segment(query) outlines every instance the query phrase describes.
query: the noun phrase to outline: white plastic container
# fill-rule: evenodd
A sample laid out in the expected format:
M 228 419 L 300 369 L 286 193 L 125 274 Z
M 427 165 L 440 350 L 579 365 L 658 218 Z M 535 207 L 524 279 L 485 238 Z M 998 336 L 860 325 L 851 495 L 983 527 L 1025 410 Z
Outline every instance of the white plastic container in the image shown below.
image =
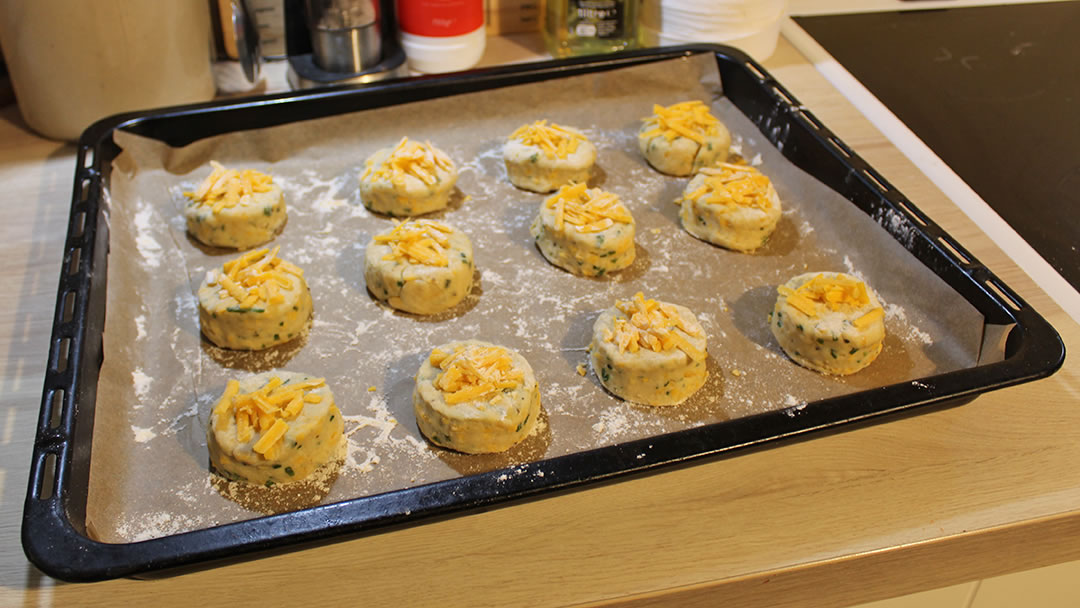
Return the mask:
M 486 42 L 484 19 L 483 0 L 398 0 L 397 5 L 398 20 L 401 31 L 401 41 L 407 57 L 410 70 L 422 73 L 437 73 L 463 70 L 476 66 L 483 54 Z
M 764 61 L 774 52 L 778 40 L 780 27 L 786 15 L 787 0 L 644 0 L 640 27 L 643 41 L 648 46 L 676 45 L 698 42 L 712 42 L 733 46 L 746 52 L 759 61 Z

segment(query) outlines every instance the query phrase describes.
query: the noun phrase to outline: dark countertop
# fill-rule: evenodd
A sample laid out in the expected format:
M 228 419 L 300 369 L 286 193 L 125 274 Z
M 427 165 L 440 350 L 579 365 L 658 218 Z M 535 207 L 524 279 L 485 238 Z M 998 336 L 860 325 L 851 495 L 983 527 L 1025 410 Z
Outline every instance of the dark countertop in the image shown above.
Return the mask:
M 795 20 L 923 141 L 1075 288 L 1080 289 L 1080 147 L 1080 1 L 1036 4 L 804 17 Z

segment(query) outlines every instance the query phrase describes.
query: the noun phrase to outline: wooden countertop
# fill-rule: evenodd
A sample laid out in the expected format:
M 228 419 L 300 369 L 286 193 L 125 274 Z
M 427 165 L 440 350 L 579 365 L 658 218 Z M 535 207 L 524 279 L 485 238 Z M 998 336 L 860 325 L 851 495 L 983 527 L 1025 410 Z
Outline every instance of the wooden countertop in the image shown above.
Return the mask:
M 7 288 L 0 293 L 0 348 L 4 368 L 0 401 L 0 605 L 79 606 L 153 605 L 273 605 L 454 606 L 669 605 L 692 606 L 840 606 L 1080 558 L 1080 364 L 1073 358 L 1052 378 L 987 394 L 966 405 L 789 444 L 449 520 L 168 579 L 75 584 L 56 582 L 30 566 L 20 550 L 19 529 L 74 171 L 74 147 L 41 139 L 28 132 L 13 105 L 0 110 L 0 276 Z M 784 40 L 765 66 L 829 127 L 1055 325 L 1069 349 L 1080 348 L 1080 328 L 799 54 Z

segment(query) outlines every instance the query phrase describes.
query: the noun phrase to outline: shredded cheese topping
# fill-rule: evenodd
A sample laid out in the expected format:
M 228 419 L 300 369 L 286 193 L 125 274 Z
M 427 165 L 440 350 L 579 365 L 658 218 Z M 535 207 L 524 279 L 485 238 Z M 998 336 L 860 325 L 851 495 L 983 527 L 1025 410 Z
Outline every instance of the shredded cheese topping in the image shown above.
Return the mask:
M 845 276 L 828 277 L 823 274 L 818 274 L 795 290 L 782 285 L 778 288 L 778 292 L 785 297 L 792 306 L 811 317 L 815 317 L 826 310 L 833 311 L 850 311 L 864 308 L 870 304 L 870 299 L 864 282 Z M 864 329 L 871 323 L 885 316 L 882 307 L 876 307 L 854 320 L 853 325 Z
M 223 431 L 228 428 L 231 413 L 236 425 L 237 440 L 244 443 L 251 440 L 256 432 L 263 433 L 252 447 L 253 451 L 269 459 L 275 458 L 278 446 L 289 427 L 287 421 L 295 419 L 307 403 L 321 403 L 323 396 L 310 392 L 325 385 L 325 379 L 317 378 L 291 384 L 274 375 L 263 387 L 249 393 L 239 393 L 239 383 L 235 380 L 230 380 L 223 395 L 213 410 L 216 416 L 215 431 Z
M 741 206 L 767 210 L 773 207 L 769 195 L 770 179 L 755 168 L 745 165 L 721 163 L 716 167 L 699 169 L 705 176 L 703 184 L 692 192 L 684 195 L 682 199 L 708 204 Z
M 507 349 L 496 346 L 482 346 L 473 344 L 455 347 L 453 354 L 434 349 L 429 358 L 430 363 L 442 370 L 435 378 L 434 386 L 445 394 L 447 404 L 453 405 L 475 400 L 486 399 L 491 403 L 497 402 L 500 398 L 502 390 L 516 388 L 524 382 L 524 371 L 515 367 L 510 353 Z
M 265 305 L 284 301 L 284 295 L 280 293 L 280 289 L 291 289 L 295 279 L 303 276 L 303 270 L 277 256 L 280 247 L 275 247 L 272 252 L 266 248 L 251 251 L 224 264 L 221 270 L 215 270 L 208 272 L 207 281 L 208 286 L 218 285 L 221 302 L 216 312 L 264 312 Z
M 556 158 L 564 159 L 576 151 L 579 145 L 586 140 L 582 134 L 554 123 L 548 124 L 546 120 L 540 120 L 532 124 L 521 126 L 510 135 L 509 140 L 515 139 L 526 145 L 534 145 L 540 147 L 547 158 L 552 159 Z
M 706 353 L 693 346 L 684 336 L 699 336 L 701 332 L 696 328 L 690 328 L 673 305 L 646 298 L 639 292 L 630 300 L 625 301 L 617 300 L 614 306 L 628 318 L 615 317 L 613 330 L 605 330 L 603 339 L 618 345 L 619 353 L 627 351 L 635 353 L 643 348 L 658 352 L 670 351 L 677 348 L 686 354 L 691 360 L 700 361 L 705 359 Z
M 545 201 L 545 207 L 555 210 L 555 230 L 564 230 L 564 225 L 569 225 L 581 233 L 593 233 L 602 231 L 611 227 L 616 223 L 633 224 L 634 220 L 626 208 L 616 195 L 597 188 L 589 189 L 585 183 L 562 186 L 559 191 Z
M 394 185 L 402 185 L 406 175 L 410 175 L 430 186 L 438 183 L 437 170 L 449 171 L 453 169 L 453 162 L 443 153 L 427 142 L 421 144 L 404 137 L 381 163 L 376 163 L 374 159 L 368 159 L 365 170 L 359 178 L 363 180 L 372 177 L 389 179 Z
M 643 132 L 642 136 L 649 138 L 662 135 L 669 141 L 681 136 L 692 140 L 703 145 L 706 136 L 714 136 L 719 134 L 719 120 L 710 113 L 708 108 L 700 99 L 676 104 L 668 107 L 654 105 L 654 115 L 643 119 L 645 127 L 652 127 Z
M 268 175 L 255 170 L 247 169 L 240 171 L 233 169 L 228 169 L 218 162 L 211 160 L 212 171 L 210 175 L 204 179 L 194 192 L 184 192 L 185 196 L 204 205 L 212 206 L 214 214 L 225 208 L 234 206 L 240 203 L 243 197 L 258 193 L 269 192 L 272 188 L 272 178 Z
M 446 254 L 450 247 L 447 236 L 454 230 L 442 223 L 429 220 L 415 220 L 397 224 L 390 232 L 374 236 L 375 243 L 389 245 L 391 252 L 383 256 L 382 260 L 403 260 L 409 263 L 445 267 L 449 265 L 449 260 Z

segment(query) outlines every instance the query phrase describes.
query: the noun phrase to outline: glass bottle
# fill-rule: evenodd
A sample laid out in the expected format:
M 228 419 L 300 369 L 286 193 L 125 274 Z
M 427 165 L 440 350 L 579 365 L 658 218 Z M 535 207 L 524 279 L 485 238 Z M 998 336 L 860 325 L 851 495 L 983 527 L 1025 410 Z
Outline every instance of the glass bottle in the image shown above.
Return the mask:
M 636 48 L 638 44 L 638 0 L 547 0 L 541 26 L 548 51 L 555 57 L 563 57 L 611 52 Z

